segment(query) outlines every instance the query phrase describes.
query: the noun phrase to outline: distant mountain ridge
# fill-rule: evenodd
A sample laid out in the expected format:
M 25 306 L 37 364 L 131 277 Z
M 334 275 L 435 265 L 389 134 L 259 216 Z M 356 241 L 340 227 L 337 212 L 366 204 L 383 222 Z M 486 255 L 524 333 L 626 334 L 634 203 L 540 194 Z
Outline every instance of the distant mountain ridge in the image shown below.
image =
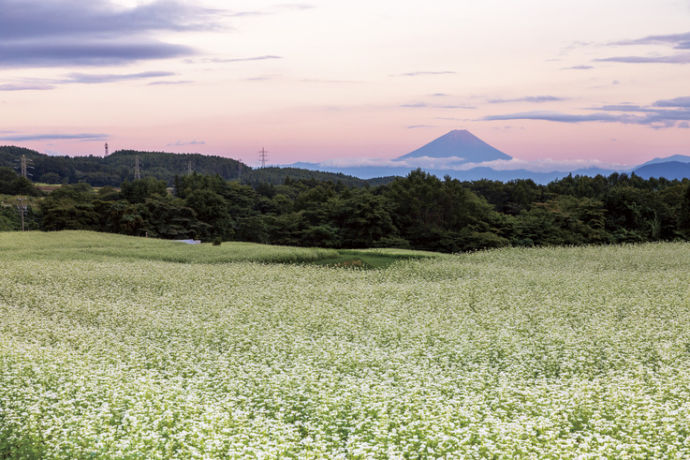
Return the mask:
M 593 176 L 600 175 L 608 176 L 613 173 L 635 173 L 643 177 L 663 177 L 669 179 L 690 178 L 690 156 L 676 155 L 664 158 L 656 158 L 636 167 L 624 169 L 609 169 L 594 167 L 589 167 L 570 170 L 534 171 L 527 169 L 498 170 L 480 164 L 498 160 L 512 160 L 511 156 L 495 148 L 464 129 L 451 131 L 414 151 L 391 160 L 382 161 L 382 165 L 356 165 L 340 166 L 327 163 L 296 163 L 292 166 L 318 171 L 338 172 L 365 179 L 386 176 L 403 176 L 416 168 L 420 168 L 439 177 L 449 176 L 460 180 L 469 181 L 484 179 L 495 180 L 504 182 L 519 179 L 531 179 L 538 183 L 544 184 L 571 175 Z M 462 166 L 477 162 L 475 167 L 469 168 Z

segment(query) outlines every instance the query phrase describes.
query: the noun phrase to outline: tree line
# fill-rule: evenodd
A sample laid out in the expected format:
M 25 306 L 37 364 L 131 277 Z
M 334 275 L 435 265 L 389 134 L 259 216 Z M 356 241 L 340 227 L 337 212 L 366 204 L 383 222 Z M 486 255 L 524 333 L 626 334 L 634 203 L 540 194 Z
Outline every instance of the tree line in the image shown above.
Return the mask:
M 463 182 L 447 177 L 442 180 L 419 169 L 386 184 L 374 187 L 362 187 L 312 179 L 285 179 L 282 184 L 260 183 L 249 185 L 223 179 L 218 175 L 195 174 L 174 177 L 172 188 L 165 181 L 150 177 L 121 183 L 120 190 L 107 186 L 96 189 L 85 183 L 65 185 L 39 199 L 27 215 L 28 227 L 44 230 L 81 229 L 171 239 L 195 238 L 205 241 L 246 241 L 286 245 L 343 248 L 376 247 L 394 247 L 453 252 L 508 246 L 601 244 L 682 239 L 690 239 L 690 180 L 645 179 L 634 175 L 614 174 L 607 177 L 570 176 L 541 186 L 528 179 L 505 183 L 487 180 Z M 10 170 L 0 168 L 0 194 L 42 195 L 33 185 Z M 0 229 L 18 229 L 17 210 L 6 204 L 0 214 Z

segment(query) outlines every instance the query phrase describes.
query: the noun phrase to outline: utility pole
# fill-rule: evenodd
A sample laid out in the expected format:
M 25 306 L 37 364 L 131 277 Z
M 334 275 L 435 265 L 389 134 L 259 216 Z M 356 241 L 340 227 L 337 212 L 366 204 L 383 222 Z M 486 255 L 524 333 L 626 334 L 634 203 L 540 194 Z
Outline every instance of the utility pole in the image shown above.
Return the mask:
M 260 156 L 261 167 L 262 169 L 266 167 L 267 154 L 268 152 L 262 147 L 261 151 L 259 152 Z
M 134 179 L 137 180 L 141 179 L 141 175 L 140 160 L 139 155 L 135 156 L 134 175 Z
M 25 215 L 27 211 L 28 208 L 27 203 L 25 198 L 21 197 L 20 197 L 18 198 L 17 199 L 17 208 L 20 216 L 21 224 L 21 232 L 25 231 Z
M 27 158 L 25 154 L 22 154 L 20 161 L 21 176 L 27 179 L 28 179 L 27 166 Z
M 106 141 L 104 148 L 105 148 L 104 153 L 104 157 L 107 157 L 109 153 L 109 147 L 107 142 Z

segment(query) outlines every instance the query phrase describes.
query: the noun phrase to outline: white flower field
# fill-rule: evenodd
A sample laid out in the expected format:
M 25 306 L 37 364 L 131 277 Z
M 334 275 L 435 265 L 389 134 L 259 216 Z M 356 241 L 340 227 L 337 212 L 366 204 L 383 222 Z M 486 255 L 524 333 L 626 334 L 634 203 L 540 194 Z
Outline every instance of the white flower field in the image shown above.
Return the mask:
M 510 249 L 399 260 L 386 268 L 366 269 L 314 265 L 308 262 L 330 255 L 329 251 L 229 243 L 199 246 L 85 232 L 39 233 L 0 233 L 0 458 L 95 459 L 282 458 L 690 458 L 690 244 L 682 243 L 570 248 Z

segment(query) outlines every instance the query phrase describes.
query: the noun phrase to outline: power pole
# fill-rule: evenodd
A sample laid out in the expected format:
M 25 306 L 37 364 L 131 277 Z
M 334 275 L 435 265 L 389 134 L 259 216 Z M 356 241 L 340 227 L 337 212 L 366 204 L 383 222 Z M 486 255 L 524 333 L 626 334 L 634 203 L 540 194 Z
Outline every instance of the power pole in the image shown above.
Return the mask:
M 141 179 L 141 175 L 140 160 L 139 156 L 135 156 L 134 175 L 134 179 L 137 180 Z
M 22 154 L 20 162 L 21 176 L 27 179 L 28 179 L 27 166 L 27 158 L 25 154 Z
M 261 167 L 262 169 L 266 167 L 267 154 L 268 152 L 262 147 L 261 151 L 259 152 L 260 156 Z
M 107 142 L 106 141 L 104 148 L 105 146 L 104 157 L 107 157 L 109 153 L 109 147 Z
M 21 232 L 25 231 L 25 215 L 27 211 L 28 208 L 27 203 L 25 198 L 19 197 L 17 200 L 17 208 L 20 216 L 21 224 Z

